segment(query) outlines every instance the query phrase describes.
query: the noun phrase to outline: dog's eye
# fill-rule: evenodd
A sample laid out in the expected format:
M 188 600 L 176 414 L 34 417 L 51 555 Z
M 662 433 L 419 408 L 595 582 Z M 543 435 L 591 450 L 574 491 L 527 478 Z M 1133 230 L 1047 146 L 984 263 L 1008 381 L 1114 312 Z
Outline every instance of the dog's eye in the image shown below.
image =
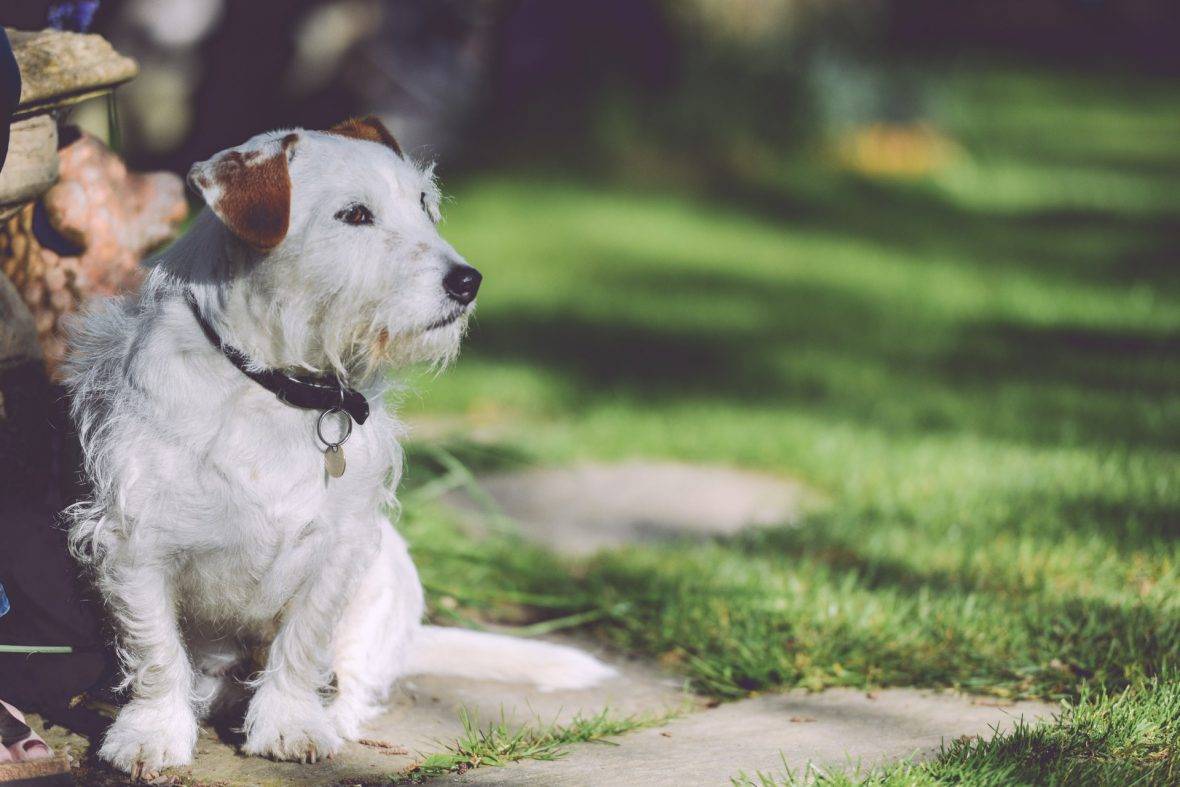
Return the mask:
M 363 204 L 355 203 L 339 211 L 335 215 L 336 219 L 353 226 L 371 225 L 374 220 L 373 214 L 369 208 Z
M 432 223 L 436 223 L 436 217 L 431 211 L 427 201 L 427 196 L 426 192 L 421 192 L 420 197 L 420 205 L 423 211 Z

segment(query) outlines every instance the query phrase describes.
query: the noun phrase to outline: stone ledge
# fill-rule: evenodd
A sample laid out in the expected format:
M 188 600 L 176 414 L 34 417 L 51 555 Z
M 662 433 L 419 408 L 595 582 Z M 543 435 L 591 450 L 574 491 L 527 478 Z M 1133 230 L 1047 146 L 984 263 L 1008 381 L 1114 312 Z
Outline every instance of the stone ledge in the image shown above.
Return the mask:
M 22 83 L 21 99 L 13 120 L 48 112 L 104 93 L 136 76 L 139 68 L 135 61 L 120 54 L 101 36 L 49 30 L 25 31 L 6 29 L 21 73 Z

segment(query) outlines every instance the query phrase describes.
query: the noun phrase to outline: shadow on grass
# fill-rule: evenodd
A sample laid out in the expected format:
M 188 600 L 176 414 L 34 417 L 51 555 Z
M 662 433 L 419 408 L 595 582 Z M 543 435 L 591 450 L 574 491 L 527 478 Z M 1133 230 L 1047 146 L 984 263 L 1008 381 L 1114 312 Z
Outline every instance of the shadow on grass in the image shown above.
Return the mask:
M 1064 385 L 1083 391 L 1099 389 L 1162 396 L 1176 393 L 1180 372 L 1180 333 L 1119 330 L 1101 330 L 1080 326 L 1060 326 L 1041 328 L 1005 323 L 972 324 L 959 338 L 959 351 L 946 360 L 946 371 L 956 377 L 995 379 L 999 376 L 1025 381 Z
M 1175 385 L 1180 378 L 1180 335 L 1061 326 L 1043 327 L 997 322 L 960 326 L 885 299 L 871 300 L 844 289 L 801 282 L 741 279 L 724 274 L 681 270 L 666 274 L 652 271 L 651 259 L 637 259 L 634 264 L 613 260 L 612 268 L 628 272 L 599 274 L 604 285 L 641 305 L 591 317 L 572 312 L 512 312 L 484 321 L 473 337 L 468 352 L 485 359 L 536 364 L 575 381 L 583 400 L 623 396 L 639 401 L 724 401 L 760 405 L 787 405 L 847 418 L 895 433 L 970 432 L 1049 445 L 1093 443 L 1172 447 L 1180 432 L 1180 414 Z M 742 318 L 726 325 L 692 320 L 691 305 L 721 299 L 738 303 Z M 637 311 L 643 305 L 683 304 L 687 314 L 677 324 Z
M 1165 208 L 1142 213 L 1092 208 L 1061 207 L 1010 212 L 987 211 L 960 207 L 927 186 L 879 182 L 852 175 L 822 171 L 815 176 L 828 182 L 821 188 L 790 183 L 761 183 L 730 177 L 714 182 L 709 196 L 731 208 L 756 215 L 780 225 L 865 240 L 880 246 L 912 252 L 917 263 L 936 254 L 939 261 L 1059 277 L 1094 284 L 1123 284 L 1147 281 L 1174 286 L 1180 282 L 1180 210 Z

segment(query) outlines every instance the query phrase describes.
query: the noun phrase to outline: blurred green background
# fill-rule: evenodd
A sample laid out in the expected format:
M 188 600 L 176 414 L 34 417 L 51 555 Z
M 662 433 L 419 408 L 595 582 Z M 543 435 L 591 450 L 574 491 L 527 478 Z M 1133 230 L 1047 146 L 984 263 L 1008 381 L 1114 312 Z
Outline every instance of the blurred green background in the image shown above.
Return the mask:
M 1180 779 L 1180 114 L 1180 6 L 1166 1 L 1040 0 L 988 2 L 729 0 L 669 2 L 289 2 L 103 2 L 95 28 L 142 62 L 143 74 L 118 94 L 121 149 L 134 166 L 176 169 L 276 125 L 323 127 L 349 114 L 379 112 L 415 157 L 437 160 L 448 193 L 443 233 L 486 277 L 462 359 L 441 377 L 411 374 L 399 405 L 414 428 L 403 515 L 437 620 L 576 627 L 622 651 L 650 656 L 686 676 L 695 690 L 727 699 L 778 687 L 921 685 L 1067 701 L 1060 721 L 986 742 L 957 742 L 932 764 L 884 773 L 886 782 L 1174 783 Z M 799 479 L 817 494 L 801 524 L 718 541 L 638 546 L 581 561 L 557 559 L 505 532 L 475 540 L 435 500 L 437 490 L 490 469 L 659 456 L 765 470 Z M 15 3 L 0 21 L 36 28 L 44 3 Z M 78 110 L 76 121 L 106 134 L 106 108 Z

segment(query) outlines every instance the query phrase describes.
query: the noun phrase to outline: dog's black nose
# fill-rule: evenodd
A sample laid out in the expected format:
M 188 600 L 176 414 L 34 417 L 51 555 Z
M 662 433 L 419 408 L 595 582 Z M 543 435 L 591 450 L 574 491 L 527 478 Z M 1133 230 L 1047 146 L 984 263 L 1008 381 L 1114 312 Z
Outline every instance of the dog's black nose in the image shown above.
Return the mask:
M 452 299 L 465 305 L 471 303 L 475 298 L 482 280 L 482 276 L 475 268 L 465 265 L 459 264 L 452 267 L 443 280 L 443 288 Z

